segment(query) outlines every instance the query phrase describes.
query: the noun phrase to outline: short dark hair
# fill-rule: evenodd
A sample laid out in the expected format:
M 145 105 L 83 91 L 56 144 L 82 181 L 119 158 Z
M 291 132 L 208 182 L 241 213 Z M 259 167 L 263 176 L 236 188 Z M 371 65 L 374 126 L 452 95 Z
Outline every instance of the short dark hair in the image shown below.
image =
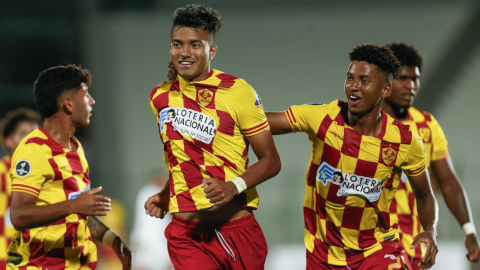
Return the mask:
M 401 68 L 400 62 L 397 59 L 393 54 L 393 53 L 388 47 L 374 44 L 362 44 L 355 47 L 352 51 L 348 53 L 351 61 L 365 61 L 376 66 L 377 66 L 378 70 L 386 75 L 390 83 L 397 77 L 397 73 Z
M 209 33 L 209 41 L 212 45 L 214 40 L 215 35 L 220 29 L 224 24 L 219 12 L 211 8 L 206 8 L 201 5 L 194 4 L 190 4 L 176 9 L 173 15 L 173 21 L 172 32 L 175 28 L 177 30 L 182 27 L 188 27 L 197 30 L 197 28 L 201 28 Z
M 41 115 L 47 118 L 52 116 L 59 111 L 58 102 L 59 96 L 68 91 L 78 91 L 83 83 L 89 88 L 91 85 L 91 74 L 88 70 L 75 65 L 68 65 L 66 66 L 58 66 L 46 69 L 40 73 L 34 85 L 34 91 L 37 107 Z
M 41 124 L 41 117 L 39 113 L 33 110 L 26 108 L 19 108 L 8 112 L 4 118 L 0 122 L 0 141 L 3 146 L 4 140 L 11 135 L 17 130 L 19 123 L 24 122 L 33 122 L 39 125 Z
M 335 175 L 342 176 L 343 177 L 342 173 L 340 171 L 336 171 L 332 174 Z
M 401 42 L 393 42 L 386 45 L 394 54 L 401 64 L 401 66 L 414 67 L 418 67 L 420 72 L 422 72 L 423 66 L 423 57 L 419 54 L 418 50 L 411 45 Z

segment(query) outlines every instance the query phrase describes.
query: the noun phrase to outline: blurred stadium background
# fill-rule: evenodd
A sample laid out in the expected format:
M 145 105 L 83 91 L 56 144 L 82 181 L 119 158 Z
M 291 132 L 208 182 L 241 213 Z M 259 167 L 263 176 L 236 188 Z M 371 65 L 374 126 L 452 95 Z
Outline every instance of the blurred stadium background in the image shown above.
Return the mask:
M 469 196 L 476 225 L 480 231 L 480 180 L 480 144 L 478 139 L 480 132 L 480 107 L 475 97 L 480 81 L 480 7 L 478 1 L 458 0 L 391 1 L 273 0 L 256 1 L 252 0 L 210 1 L 197 2 L 220 11 L 227 25 L 217 34 L 216 41 L 219 48 L 212 67 L 245 79 L 258 91 L 267 111 L 281 111 L 291 105 L 344 99 L 343 84 L 349 62 L 347 52 L 360 43 L 370 42 L 383 44 L 393 41 L 403 41 L 414 45 L 424 57 L 425 64 L 420 91 L 415 106 L 433 113 L 441 124 L 449 141 L 449 149 L 457 172 Z M 163 150 L 154 116 L 148 103 L 149 93 L 157 85 L 165 80 L 169 58 L 168 49 L 172 14 L 177 7 L 194 2 L 189 1 L 135 0 L 100 0 L 78 1 L 25 0 L 21 1 L 1 1 L 0 10 L 0 118 L 9 110 L 22 106 L 35 108 L 32 91 L 33 82 L 40 71 L 52 66 L 77 63 L 93 72 L 93 86 L 90 91 L 96 101 L 90 126 L 76 131 L 86 150 L 94 186 L 103 186 L 109 195 L 118 199 L 125 209 L 124 228 L 127 233 L 133 224 L 134 201 L 137 192 L 147 181 L 152 172 L 160 168 L 167 174 L 163 161 Z M 267 269 L 303 269 L 305 253 L 303 242 L 303 213 L 304 177 L 311 147 L 306 135 L 294 134 L 274 138 L 282 159 L 283 168 L 279 175 L 258 187 L 261 203 L 255 214 L 263 229 L 270 248 Z M 439 233 L 440 252 L 434 269 L 480 269 L 478 264 L 470 265 L 465 258 L 464 235 L 452 214 L 448 211 L 441 194 L 437 194 L 440 210 Z M 251 152 L 251 163 L 256 160 Z

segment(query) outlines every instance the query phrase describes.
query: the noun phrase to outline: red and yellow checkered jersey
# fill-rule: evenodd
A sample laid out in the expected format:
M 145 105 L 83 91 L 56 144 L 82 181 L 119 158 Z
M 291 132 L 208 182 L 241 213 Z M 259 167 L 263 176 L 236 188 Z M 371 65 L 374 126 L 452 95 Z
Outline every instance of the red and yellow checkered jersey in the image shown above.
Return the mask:
M 270 128 L 268 124 L 263 108 L 261 100 L 252 87 L 243 80 L 217 70 L 211 70 L 209 78 L 203 81 L 187 82 L 179 76 L 178 81 L 171 81 L 161 84 L 152 91 L 150 97 L 150 103 L 157 120 L 160 136 L 164 146 L 164 161 L 169 172 L 170 194 L 169 209 L 171 213 L 202 210 L 213 206 L 206 197 L 201 185 L 204 178 L 213 178 L 224 181 L 228 181 L 244 173 L 248 166 L 248 141 L 245 137 L 256 135 Z M 241 206 L 257 208 L 259 199 L 255 188 L 249 188 L 234 198 L 235 202 Z
M 42 206 L 51 205 L 75 198 L 90 188 L 89 167 L 85 157 L 84 149 L 75 138 L 79 148 L 75 151 L 66 149 L 52 138 L 41 126 L 25 137 L 18 146 L 13 156 L 10 174 L 12 181 L 12 192 L 24 192 L 37 197 L 36 206 Z M 24 230 L 16 232 L 8 249 L 8 269 L 95 269 L 97 262 L 96 247 L 92 239 L 87 225 L 88 217 L 76 214 L 72 214 L 47 226 Z
M 312 143 L 312 152 L 306 175 L 306 187 L 304 207 L 305 229 L 305 243 L 307 248 L 320 262 L 334 265 L 343 266 L 358 262 L 396 240 L 396 225 L 391 226 L 390 221 L 389 207 L 399 183 L 395 175 L 400 175 L 403 169 L 408 175 L 414 176 L 422 174 L 426 169 L 426 162 L 423 144 L 420 137 L 406 126 L 383 113 L 382 129 L 378 137 L 364 136 L 354 131 L 347 121 L 348 104 L 342 101 L 335 101 L 329 104 L 292 106 L 285 114 L 294 132 L 307 132 Z
M 7 248 L 11 241 L 15 231 L 10 221 L 9 209 L 10 205 L 10 193 L 11 195 L 10 186 L 11 186 L 9 172 L 11 165 L 11 156 L 6 156 L 0 159 L 0 224 L 0 270 L 6 269 L 7 253 Z
M 399 233 L 400 243 L 410 257 L 421 258 L 425 253 L 425 249 L 424 245 L 419 245 L 414 249 L 409 248 L 415 236 L 423 230 L 421 226 L 417 211 L 416 201 L 410 184 L 404 174 L 402 174 L 397 192 L 390 206 L 391 219 L 391 223 L 397 223 L 399 227 Z M 443 131 L 438 122 L 430 113 L 419 110 L 411 106 L 408 111 L 409 115 L 407 120 L 402 121 L 403 124 L 411 126 L 412 130 L 419 134 L 423 140 L 427 156 L 427 167 L 429 168 L 432 161 L 440 160 L 449 156 L 447 144 L 447 140 Z

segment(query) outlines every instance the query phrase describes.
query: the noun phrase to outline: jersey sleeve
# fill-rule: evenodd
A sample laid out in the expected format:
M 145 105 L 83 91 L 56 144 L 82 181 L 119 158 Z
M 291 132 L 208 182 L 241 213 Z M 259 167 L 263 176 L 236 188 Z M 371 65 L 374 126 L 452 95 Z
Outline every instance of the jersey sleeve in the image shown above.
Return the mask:
M 416 176 L 422 174 L 426 169 L 426 157 L 425 148 L 422 140 L 420 136 L 416 132 L 412 132 L 412 140 L 405 160 L 401 167 L 404 171 L 407 176 Z
M 10 174 L 12 185 L 12 192 L 25 192 L 38 197 L 43 184 L 46 180 L 52 178 L 53 174 L 53 170 L 47 159 L 45 154 L 42 150 L 42 146 L 34 144 L 29 144 L 21 147 L 15 152 L 12 161 L 12 165 L 10 170 Z
M 326 110 L 319 110 L 320 107 L 326 108 L 328 105 L 321 104 L 314 104 L 294 105 L 284 112 L 293 132 L 304 132 L 309 133 L 314 130 L 315 126 L 324 118 L 326 114 Z
M 234 120 L 238 125 L 242 133 L 247 137 L 255 135 L 269 129 L 269 125 L 264 111 L 262 102 L 259 96 L 256 92 L 251 86 L 244 82 L 241 86 L 241 91 L 237 91 L 237 94 L 234 94 L 231 99 L 232 107 L 234 111 L 233 115 L 235 119 Z M 237 95 L 241 93 L 241 96 Z
M 440 160 L 446 158 L 450 155 L 448 149 L 448 142 L 442 128 L 441 127 L 436 119 L 432 116 L 431 115 L 430 129 L 431 127 L 432 135 L 432 147 L 433 149 L 432 154 L 431 161 Z

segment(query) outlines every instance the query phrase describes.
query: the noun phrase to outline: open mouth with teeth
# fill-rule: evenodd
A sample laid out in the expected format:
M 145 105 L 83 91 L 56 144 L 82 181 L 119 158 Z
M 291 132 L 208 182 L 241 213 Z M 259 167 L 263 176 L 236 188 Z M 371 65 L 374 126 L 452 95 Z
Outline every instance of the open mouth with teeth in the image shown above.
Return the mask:
M 355 96 L 351 95 L 349 95 L 349 99 L 352 101 L 356 101 L 360 100 L 360 97 Z
M 193 63 L 194 62 L 186 61 L 180 61 L 179 63 L 181 67 L 190 67 Z

